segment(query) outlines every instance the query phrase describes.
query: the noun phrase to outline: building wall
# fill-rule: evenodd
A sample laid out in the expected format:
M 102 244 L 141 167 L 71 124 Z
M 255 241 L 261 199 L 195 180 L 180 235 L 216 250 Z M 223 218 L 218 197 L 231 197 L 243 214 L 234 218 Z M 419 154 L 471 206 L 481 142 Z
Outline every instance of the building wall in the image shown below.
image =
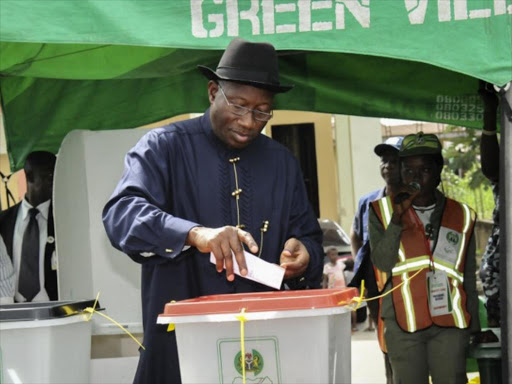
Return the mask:
M 305 123 L 314 123 L 317 159 L 320 208 L 320 217 L 338 222 L 347 233 L 349 233 L 360 196 L 383 186 L 379 168 L 379 158 L 374 154 L 373 149 L 376 145 L 382 142 L 382 129 L 379 119 L 362 117 L 291 111 L 276 111 L 274 116 L 269 125 Z
M 3 175 L 7 177 L 11 174 L 10 164 L 7 152 L 7 148 L 3 123 L 3 118 L 1 108 L 0 111 L 0 170 Z M 20 201 L 24 196 L 26 189 L 25 177 L 22 169 L 11 176 L 10 177 L 7 186 L 13 195 L 16 202 Z M 7 197 L 4 180 L 0 180 L 0 198 L 1 210 L 7 209 Z M 12 205 L 12 199 L 11 201 L 11 207 Z
M 16 202 L 20 201 L 23 197 L 26 190 L 26 186 L 24 174 L 23 170 L 17 172 L 9 178 L 7 185 L 14 197 Z M 5 152 L 0 155 L 0 170 L 3 175 L 7 176 L 11 174 L 10 166 L 8 156 Z M 4 182 L 2 181 L 0 184 L 0 201 L 2 210 L 7 209 L 7 196 Z M 13 205 L 10 199 L 11 206 Z
M 315 128 L 315 143 L 317 158 L 317 165 L 318 179 L 320 214 L 321 218 L 339 221 L 338 213 L 339 209 L 337 170 L 336 157 L 333 136 L 332 114 L 327 114 L 293 111 L 275 111 L 274 116 L 265 129 L 264 133 L 271 136 L 271 131 L 270 126 L 275 125 L 313 123 Z
M 335 127 L 335 144 L 337 156 L 339 187 L 339 197 L 340 201 L 339 212 L 339 223 L 344 230 L 349 233 L 360 196 L 383 186 L 379 169 L 379 158 L 374 154 L 373 150 L 376 145 L 382 142 L 382 137 L 380 121 L 376 118 L 372 118 L 338 115 L 334 115 Z

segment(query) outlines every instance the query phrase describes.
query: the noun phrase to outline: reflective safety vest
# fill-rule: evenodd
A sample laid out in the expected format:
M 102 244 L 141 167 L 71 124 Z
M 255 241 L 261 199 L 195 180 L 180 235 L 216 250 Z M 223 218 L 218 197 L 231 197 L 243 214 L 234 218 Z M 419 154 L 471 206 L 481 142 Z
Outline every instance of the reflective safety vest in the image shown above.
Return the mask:
M 391 272 L 391 279 L 393 287 L 403 284 L 392 292 L 397 323 L 404 331 L 413 332 L 427 328 L 434 324 L 443 327 L 468 328 L 471 317 L 466 308 L 466 294 L 463 287 L 466 254 L 476 218 L 475 212 L 466 205 L 447 198 L 443 213 L 435 247 L 432 253 L 423 225 L 412 207 L 405 212 L 402 217 L 402 225 L 403 229 L 401 235 L 398 260 Z M 446 274 L 448 282 L 450 313 L 436 316 L 431 315 L 428 302 L 427 273 L 432 267 L 434 271 L 442 271 Z M 389 196 L 371 203 L 385 230 L 390 223 L 393 212 L 393 206 Z M 377 269 L 376 275 L 379 291 L 384 288 L 387 276 Z M 409 277 L 421 270 L 413 279 Z

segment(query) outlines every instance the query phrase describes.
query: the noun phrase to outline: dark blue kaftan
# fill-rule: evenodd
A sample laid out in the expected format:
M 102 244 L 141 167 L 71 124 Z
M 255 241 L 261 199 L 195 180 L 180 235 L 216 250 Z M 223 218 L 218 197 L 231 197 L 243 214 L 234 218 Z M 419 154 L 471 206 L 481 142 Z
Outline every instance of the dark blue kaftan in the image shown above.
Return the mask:
M 237 276 L 234 282 L 228 282 L 224 273 L 217 273 L 214 265 L 210 263 L 209 256 L 191 248 L 182 252 L 187 234 L 193 226 L 218 227 L 237 224 L 237 208 L 232 192 L 236 189 L 233 165 L 228 159 L 240 157 L 236 165 L 239 187 L 242 191 L 239 201 L 240 221 L 260 245 L 260 229 L 264 221 L 269 221 L 269 227 L 264 236 L 262 259 L 278 264 L 285 241 L 292 237 L 298 238 L 308 249 L 311 259 L 305 277 L 309 286 L 319 286 L 322 270 L 321 231 L 308 201 L 299 166 L 292 154 L 280 144 L 261 134 L 247 147 L 240 150 L 229 149 L 212 133 L 208 109 L 203 116 L 153 130 L 146 134 L 126 156 L 124 174 L 103 212 L 103 221 L 112 244 L 142 265 L 142 296 L 145 351 L 141 352 L 135 383 L 180 383 L 174 332 L 167 333 L 167 326 L 156 325 L 156 318 L 163 310 L 166 302 L 212 294 L 269 290 L 269 288 Z M 156 256 L 143 257 L 149 252 Z

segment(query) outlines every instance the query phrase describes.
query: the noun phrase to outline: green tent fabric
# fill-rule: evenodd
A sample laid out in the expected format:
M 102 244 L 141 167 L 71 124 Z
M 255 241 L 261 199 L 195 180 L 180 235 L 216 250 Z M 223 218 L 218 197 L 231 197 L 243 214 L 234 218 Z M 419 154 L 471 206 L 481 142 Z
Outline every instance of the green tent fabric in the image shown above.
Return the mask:
M 27 154 L 34 149 L 57 151 L 64 136 L 72 129 L 117 129 L 135 127 L 183 113 L 202 112 L 207 106 L 206 81 L 195 68 L 199 63 L 215 67 L 224 48 L 233 37 L 272 42 L 279 51 L 282 82 L 297 84 L 292 92 L 278 96 L 276 108 L 381 117 L 388 117 L 441 122 L 476 128 L 481 128 L 483 108 L 477 94 L 478 78 L 501 86 L 512 80 L 512 0 L 144 0 L 80 0 L 0 0 L 0 94 L 9 154 L 13 169 L 20 168 Z

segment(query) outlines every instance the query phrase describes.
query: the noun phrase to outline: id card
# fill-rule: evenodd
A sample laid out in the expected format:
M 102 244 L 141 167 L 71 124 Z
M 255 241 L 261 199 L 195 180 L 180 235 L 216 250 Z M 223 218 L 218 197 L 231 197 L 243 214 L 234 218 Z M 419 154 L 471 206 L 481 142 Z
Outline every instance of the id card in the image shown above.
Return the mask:
M 427 283 L 429 307 L 431 316 L 438 316 L 450 314 L 452 311 L 452 303 L 450 294 L 448 276 L 442 271 L 436 270 L 435 272 L 431 271 L 427 272 Z
M 451 264 L 455 264 L 462 244 L 462 234 L 456 231 L 449 229 L 445 227 L 441 227 L 439 231 L 438 239 L 436 247 L 434 251 L 434 257 L 438 258 Z

